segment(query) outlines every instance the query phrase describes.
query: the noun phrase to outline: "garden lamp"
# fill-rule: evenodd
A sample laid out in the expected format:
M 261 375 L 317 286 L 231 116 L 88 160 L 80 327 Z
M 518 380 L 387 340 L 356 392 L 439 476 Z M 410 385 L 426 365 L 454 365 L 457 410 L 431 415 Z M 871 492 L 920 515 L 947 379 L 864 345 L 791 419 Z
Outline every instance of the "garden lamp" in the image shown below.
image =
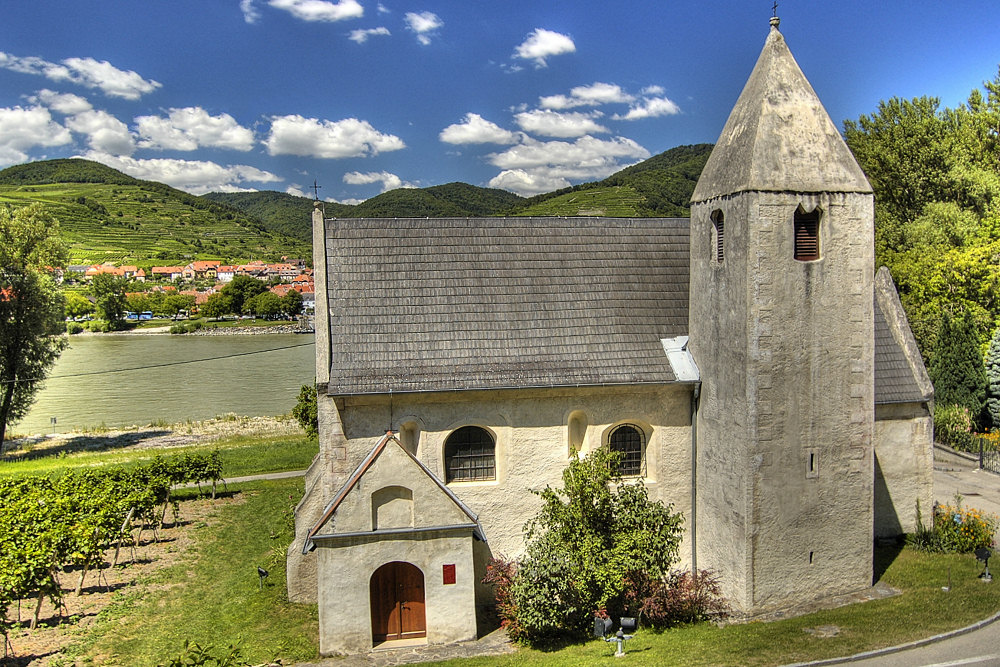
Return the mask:
M 975 550 L 975 555 L 978 561 L 982 561 L 984 564 L 984 572 L 978 577 L 987 583 L 993 580 L 988 568 L 988 561 L 992 554 L 992 551 L 987 547 L 980 547 Z

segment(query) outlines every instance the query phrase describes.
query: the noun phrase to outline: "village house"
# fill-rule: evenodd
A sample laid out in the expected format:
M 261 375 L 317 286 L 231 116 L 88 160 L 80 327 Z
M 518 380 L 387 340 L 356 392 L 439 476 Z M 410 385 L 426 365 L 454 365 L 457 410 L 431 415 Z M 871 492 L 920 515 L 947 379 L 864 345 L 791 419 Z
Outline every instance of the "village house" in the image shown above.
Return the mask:
M 153 266 L 151 269 L 151 274 L 155 280 L 164 280 L 175 281 L 180 279 L 183 277 L 184 267 L 176 266 Z
M 117 267 L 112 263 L 106 263 L 99 265 L 93 265 L 86 268 L 84 272 L 84 276 L 85 280 L 90 281 L 97 275 L 106 274 L 118 277 L 122 277 L 134 280 L 138 282 L 145 282 L 146 276 L 145 271 L 134 265 L 125 265 Z
M 216 279 L 221 283 L 226 283 L 231 282 L 234 276 L 236 275 L 237 267 L 232 265 L 222 265 L 218 267 L 216 274 Z
M 490 555 L 523 553 L 523 525 L 540 507 L 534 491 L 557 485 L 570 457 L 606 447 L 623 454 L 619 473 L 686 517 L 680 566 L 715 570 L 735 614 L 750 617 L 872 586 L 874 539 L 915 529 L 916 506 L 931 507 L 933 392 L 888 271 L 874 267 L 873 189 L 789 51 L 773 18 L 770 35 L 701 175 L 686 218 L 325 219 L 319 202 L 313 214 L 318 408 L 321 447 L 306 476 L 306 491 L 295 512 L 295 539 L 286 556 L 289 598 L 318 603 L 322 654 L 357 652 L 400 639 L 442 643 L 472 639 L 488 625 L 493 592 L 482 581 Z

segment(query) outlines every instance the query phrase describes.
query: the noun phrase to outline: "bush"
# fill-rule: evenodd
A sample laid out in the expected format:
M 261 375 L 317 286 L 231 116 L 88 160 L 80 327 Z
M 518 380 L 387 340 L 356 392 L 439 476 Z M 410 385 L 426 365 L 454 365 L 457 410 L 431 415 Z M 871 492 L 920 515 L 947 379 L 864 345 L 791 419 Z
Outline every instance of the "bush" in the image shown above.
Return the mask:
M 665 577 L 653 578 L 641 573 L 635 573 L 628 578 L 626 585 L 626 600 L 629 613 L 655 627 L 666 627 L 712 619 L 721 619 L 728 616 L 729 608 L 721 593 L 719 578 L 714 572 L 703 570 L 695 572 L 674 570 Z
M 105 320 L 94 320 L 89 323 L 88 327 L 90 331 L 97 333 L 107 333 L 112 329 L 109 323 Z
M 925 551 L 947 553 L 970 553 L 979 547 L 992 547 L 998 526 L 998 520 L 996 516 L 985 513 L 977 509 L 966 509 L 961 506 L 961 496 L 956 496 L 954 505 L 935 505 L 933 513 L 932 525 L 929 530 L 923 527 L 918 507 L 918 527 L 916 533 L 907 537 L 907 542 L 916 548 Z
M 520 640 L 530 642 L 567 636 L 583 637 L 591 630 L 594 613 L 605 609 L 619 616 L 625 609 L 626 576 L 636 573 L 653 579 L 666 576 L 678 559 L 683 517 L 662 503 L 649 500 L 645 485 L 641 482 L 625 482 L 615 474 L 620 456 L 602 447 L 584 459 L 574 456 L 564 471 L 562 489 L 547 488 L 540 492 L 543 509 L 524 527 L 528 544 L 525 556 L 515 566 L 495 564 L 493 577 L 502 584 L 498 589 L 498 612 L 504 625 L 511 627 Z
M 936 405 L 934 412 L 934 419 L 935 439 L 941 443 L 962 451 L 978 451 L 978 445 L 973 436 L 973 420 L 968 408 L 955 405 Z
M 318 431 L 317 392 L 315 385 L 303 385 L 300 390 L 296 404 L 292 410 L 292 415 L 306 432 L 309 437 L 318 437 Z
M 75 322 L 68 322 L 66 325 L 66 330 L 67 334 L 72 335 L 81 333 L 84 329 L 83 325 L 79 323 Z

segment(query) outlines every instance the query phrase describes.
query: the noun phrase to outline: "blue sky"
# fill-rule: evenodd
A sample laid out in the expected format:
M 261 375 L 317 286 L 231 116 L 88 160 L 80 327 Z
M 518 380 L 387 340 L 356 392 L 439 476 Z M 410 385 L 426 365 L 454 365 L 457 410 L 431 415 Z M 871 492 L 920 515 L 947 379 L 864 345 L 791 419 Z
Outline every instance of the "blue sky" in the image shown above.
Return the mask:
M 768 31 L 771 2 L 541 0 L 161 0 L 82 2 L 75 0 L 0 0 L 0 167 L 41 159 L 81 156 L 198 194 L 209 191 L 274 190 L 311 195 L 310 185 L 317 180 L 323 199 L 354 203 L 401 185 L 422 187 L 458 181 L 531 195 L 602 177 L 676 145 L 715 141 L 758 55 Z M 1000 8 L 991 1 L 908 2 L 786 0 L 777 7 L 785 39 L 837 125 L 875 110 L 880 99 L 931 95 L 954 107 L 999 70 Z

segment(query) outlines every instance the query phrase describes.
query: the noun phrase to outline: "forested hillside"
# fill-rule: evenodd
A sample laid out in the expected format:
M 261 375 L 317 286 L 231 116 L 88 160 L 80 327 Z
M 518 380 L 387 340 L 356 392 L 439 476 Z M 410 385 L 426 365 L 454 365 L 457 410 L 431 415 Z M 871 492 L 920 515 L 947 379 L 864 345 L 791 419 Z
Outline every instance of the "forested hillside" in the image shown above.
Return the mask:
M 877 264 L 889 266 L 896 282 L 912 328 L 925 358 L 932 357 L 943 313 L 958 316 L 967 310 L 975 320 L 980 341 L 985 345 L 996 328 L 1000 309 L 997 290 L 1000 283 L 1000 74 L 981 90 L 973 90 L 966 102 L 955 109 L 941 108 L 939 98 L 892 99 L 880 103 L 876 112 L 845 123 L 845 137 L 875 190 Z
M 71 264 L 128 263 L 147 268 L 153 264 L 184 264 L 197 259 L 243 261 L 251 259 L 277 259 L 282 255 L 309 257 L 311 253 L 308 243 L 265 228 L 256 218 L 225 204 L 212 202 L 160 183 L 139 180 L 98 163 L 80 159 L 61 159 L 19 165 L 0 171 L 0 203 L 19 207 L 36 201 L 45 204 L 60 222 L 61 235 L 69 246 Z

